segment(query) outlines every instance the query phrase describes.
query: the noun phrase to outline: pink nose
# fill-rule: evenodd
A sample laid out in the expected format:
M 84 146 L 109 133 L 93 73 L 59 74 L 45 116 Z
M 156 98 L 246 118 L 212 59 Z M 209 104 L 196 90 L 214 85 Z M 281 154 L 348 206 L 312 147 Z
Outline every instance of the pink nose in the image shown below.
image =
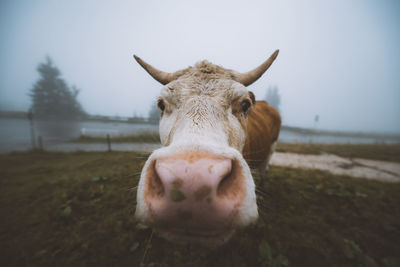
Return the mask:
M 179 231 L 183 229 L 189 229 L 194 232 L 209 232 L 221 230 L 227 226 L 232 224 L 232 220 L 244 195 L 244 180 L 237 163 L 233 160 L 205 152 L 198 152 L 194 153 L 185 153 L 157 159 L 147 173 L 148 184 L 147 193 L 145 197 L 150 209 L 153 223 L 163 228 L 167 228 L 171 230 Z

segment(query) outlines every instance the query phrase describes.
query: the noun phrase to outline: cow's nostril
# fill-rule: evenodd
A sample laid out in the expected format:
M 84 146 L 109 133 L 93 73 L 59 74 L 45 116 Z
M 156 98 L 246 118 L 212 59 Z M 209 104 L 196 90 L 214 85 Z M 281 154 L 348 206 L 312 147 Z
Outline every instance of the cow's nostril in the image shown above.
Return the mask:
M 224 177 L 218 185 L 217 190 L 217 194 L 220 195 L 224 195 L 229 189 L 234 181 L 234 177 L 232 177 L 232 171 L 230 172 L 224 176 Z
M 230 170 L 219 183 L 217 189 L 217 196 L 220 197 L 234 198 L 237 197 L 240 190 L 242 186 L 240 183 L 240 178 L 239 171 L 239 167 L 236 161 L 232 159 L 232 167 Z
M 185 196 L 183 192 L 176 188 L 172 188 L 170 192 L 170 196 L 171 200 L 175 202 L 179 202 L 185 200 L 186 197 Z
M 165 193 L 164 186 L 157 172 L 156 167 L 156 160 L 154 160 L 148 170 L 147 176 L 148 186 L 148 191 L 150 196 L 155 197 L 163 197 Z

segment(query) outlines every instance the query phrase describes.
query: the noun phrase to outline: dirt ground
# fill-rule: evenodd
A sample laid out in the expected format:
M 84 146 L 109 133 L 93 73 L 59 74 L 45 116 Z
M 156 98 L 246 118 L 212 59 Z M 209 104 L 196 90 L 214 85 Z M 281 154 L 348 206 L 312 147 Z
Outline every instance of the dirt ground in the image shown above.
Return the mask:
M 77 152 L 71 153 L 46 152 L 42 153 L 13 153 L 0 156 L 0 266 L 201 266 L 332 266 L 347 267 L 354 266 L 389 267 L 400 266 L 400 183 L 391 183 L 368 179 L 359 179 L 344 175 L 335 175 L 327 171 L 271 166 L 267 180 L 261 190 L 256 191 L 260 217 L 256 224 L 238 231 L 227 244 L 214 249 L 201 247 L 175 245 L 159 237 L 155 231 L 135 221 L 134 217 L 136 192 L 139 175 L 148 154 L 129 152 Z M 279 159 L 280 154 L 276 153 L 274 161 Z M 338 160 L 339 165 L 349 161 Z M 256 183 L 259 178 L 255 170 Z

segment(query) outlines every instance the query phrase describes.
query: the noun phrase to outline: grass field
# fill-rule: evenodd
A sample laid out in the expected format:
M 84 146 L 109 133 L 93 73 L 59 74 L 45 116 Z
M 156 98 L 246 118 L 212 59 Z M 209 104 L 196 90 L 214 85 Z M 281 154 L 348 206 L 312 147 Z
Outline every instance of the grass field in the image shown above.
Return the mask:
M 216 249 L 173 245 L 160 238 L 148 228 L 135 222 L 133 218 L 136 195 L 134 188 L 137 184 L 139 174 L 147 155 L 127 152 L 93 153 L 76 152 L 72 153 L 17 153 L 0 156 L 0 266 L 248 266 L 400 266 L 400 184 L 387 183 L 337 176 L 321 171 L 310 171 L 272 167 L 264 189 L 269 194 L 258 198 L 261 216 L 257 224 L 239 231 L 230 242 Z

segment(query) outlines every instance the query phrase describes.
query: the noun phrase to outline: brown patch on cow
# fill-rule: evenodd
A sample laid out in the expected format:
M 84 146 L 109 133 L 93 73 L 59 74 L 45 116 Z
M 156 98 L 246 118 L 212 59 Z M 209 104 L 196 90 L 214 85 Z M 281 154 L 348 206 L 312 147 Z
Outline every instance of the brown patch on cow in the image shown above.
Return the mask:
M 178 219 L 183 220 L 181 221 L 186 221 L 192 219 L 193 215 L 191 211 L 189 211 L 178 209 L 177 211 L 177 215 Z
M 195 191 L 194 196 L 196 201 L 201 201 L 205 198 L 210 195 L 211 191 L 212 191 L 210 187 L 205 185 L 199 188 L 199 189 Z
M 178 188 L 180 188 L 183 184 L 183 180 L 179 178 L 175 179 L 172 183 L 173 187 Z
M 256 103 L 254 94 L 253 93 L 249 91 L 247 95 L 247 96 L 239 98 L 235 100 L 231 103 L 232 113 L 238 120 L 242 128 L 245 132 L 247 137 L 248 125 L 248 121 L 252 115 L 255 103 Z M 229 125 L 225 126 L 228 130 L 227 132 L 229 145 L 235 147 L 237 147 L 235 142 L 237 138 L 232 132 L 229 127 Z M 243 101 L 250 101 L 252 104 L 250 108 L 245 112 L 243 111 L 242 104 Z
M 217 197 L 225 198 L 236 201 L 240 202 L 244 199 L 246 192 L 245 182 L 245 178 L 241 170 L 239 163 L 235 159 L 232 162 L 232 170 L 230 174 L 224 177 L 218 186 L 217 191 Z
M 209 175 L 210 174 L 212 174 L 212 170 L 214 166 L 215 165 L 210 165 L 208 168 Z
M 145 180 L 146 178 L 146 182 L 144 194 L 145 199 L 150 197 L 151 198 L 161 198 L 164 194 L 164 188 L 160 179 L 158 175 L 155 170 L 155 161 L 153 161 L 149 166 L 147 170 Z
M 272 144 L 278 139 L 281 123 L 281 119 L 279 114 L 273 107 L 268 105 L 265 101 L 256 101 L 256 102 L 248 116 L 247 133 L 245 144 L 242 153 L 248 164 L 252 168 L 259 168 L 263 164 L 264 164 L 270 153 Z

